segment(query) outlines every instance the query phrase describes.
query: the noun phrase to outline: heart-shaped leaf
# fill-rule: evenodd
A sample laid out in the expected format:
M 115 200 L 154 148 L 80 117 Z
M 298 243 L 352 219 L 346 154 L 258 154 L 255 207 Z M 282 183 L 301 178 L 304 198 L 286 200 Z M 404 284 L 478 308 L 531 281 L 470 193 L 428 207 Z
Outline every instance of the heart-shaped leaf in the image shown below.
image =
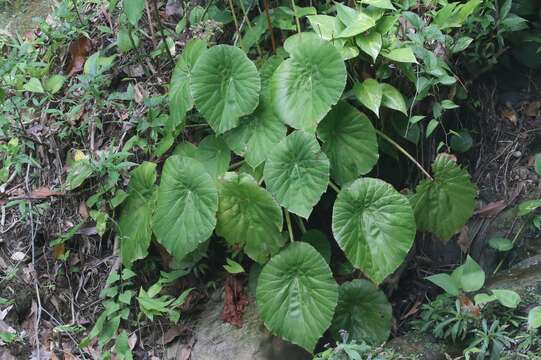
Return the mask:
M 402 48 L 394 49 L 388 52 L 383 52 L 382 55 L 387 58 L 394 61 L 398 62 L 409 63 L 417 63 L 416 57 L 415 56 L 411 48 L 407 47 Z
M 236 128 L 231 130 L 224 135 L 227 144 L 238 156 L 243 156 L 248 164 L 254 168 L 264 162 L 271 151 L 286 135 L 286 127 L 276 115 L 273 109 L 264 98 L 261 98 L 259 106 L 254 113 L 241 119 L 240 125 Z
M 171 84 L 169 94 L 169 105 L 171 121 L 174 128 L 183 123 L 186 112 L 193 108 L 193 100 L 190 88 L 190 83 L 192 70 L 199 57 L 207 49 L 207 45 L 206 41 L 199 39 L 191 39 L 186 45 L 181 55 L 178 59 L 171 78 Z
M 123 265 L 129 268 L 135 260 L 141 259 L 147 256 L 152 234 L 152 217 L 155 207 L 155 200 L 156 164 L 148 162 L 144 162 L 131 172 L 131 176 L 128 186 L 128 196 L 124 204 L 118 225 L 120 242 L 120 252 Z
M 261 86 L 259 74 L 253 62 L 249 60 L 245 53 L 237 47 L 228 45 L 218 45 L 204 52 L 197 61 L 192 71 L 191 84 L 191 89 L 195 104 L 197 109 L 206 119 L 214 131 L 219 135 L 239 125 L 239 117 L 252 113 L 258 105 Z
M 125 13 L 130 24 L 131 24 L 135 27 L 142 16 L 144 11 L 145 1 L 143 0 L 126 0 L 123 4 L 123 12 Z
M 274 109 L 279 118 L 285 123 L 297 129 L 301 129 L 314 133 L 317 125 L 330 109 L 339 99 L 345 87 L 346 81 L 346 70 L 344 62 L 340 54 L 332 44 L 322 39 L 314 33 L 301 33 L 288 38 L 284 46 L 290 53 L 291 57 L 282 62 L 275 72 L 271 82 L 271 93 Z
M 391 10 L 395 10 L 395 8 L 392 4 L 390 0 L 362 0 L 362 4 L 363 3 L 379 8 Z
M 353 92 L 358 100 L 366 107 L 379 117 L 379 109 L 381 105 L 383 94 L 382 86 L 376 80 L 372 79 L 367 79 L 361 83 L 354 85 Z
M 347 38 L 355 36 L 364 32 L 368 30 L 376 25 L 375 20 L 369 15 L 365 13 L 360 9 L 354 9 L 342 4 L 337 1 L 336 8 L 338 17 L 340 20 L 346 27 L 338 36 L 338 38 Z
M 338 287 L 327 264 L 322 256 L 311 245 L 301 242 L 294 242 L 272 258 L 264 267 L 259 276 L 256 292 L 256 302 L 259 313 L 267 328 L 273 333 L 312 352 L 318 340 L 331 323 L 338 297 Z
M 187 255 L 209 238 L 216 224 L 216 212 L 218 208 L 218 194 L 215 182 L 200 162 L 191 158 L 178 155 L 167 158 L 162 172 L 160 185 L 158 189 L 156 210 L 153 220 L 153 229 L 159 243 L 163 245 L 168 251 L 172 255 L 180 261 Z
M 536 306 L 529 311 L 528 318 L 528 328 L 532 330 L 537 329 L 541 327 L 541 306 Z
M 467 172 L 459 167 L 449 155 L 443 154 L 437 157 L 432 166 L 434 176 L 434 180 L 424 180 L 416 187 L 416 192 L 410 199 L 414 211 L 418 229 L 431 232 L 443 240 L 447 240 L 462 228 L 468 219 L 472 216 L 475 206 L 476 189 Z
M 219 203 L 217 219 L 216 233 L 224 238 L 229 244 L 243 246 L 247 255 L 257 262 L 263 263 L 280 250 L 284 243 L 284 238 L 281 233 L 283 221 L 281 209 L 269 193 L 264 189 L 258 186 L 257 182 L 248 174 L 228 172 L 220 179 L 219 190 Z
M 416 231 L 412 208 L 407 199 L 389 184 L 381 180 L 370 178 L 360 178 L 341 190 L 334 205 L 332 224 L 334 237 L 350 262 L 376 283 L 380 283 L 402 263 L 413 243 Z
M 323 142 L 323 151 L 329 158 L 331 165 L 331 175 L 341 185 L 356 179 L 361 175 L 367 174 L 378 161 L 378 146 L 376 134 L 373 126 L 369 119 L 362 113 L 352 106 L 344 102 L 339 102 L 329 113 L 321 123 L 318 129 L 318 134 Z
M 383 83 L 382 82 L 381 87 L 383 97 L 382 98 L 382 106 L 399 111 L 407 116 L 407 110 L 405 101 L 400 91 L 391 85 Z
M 278 144 L 270 154 L 265 164 L 264 173 L 265 184 L 280 204 L 292 212 L 305 218 L 309 217 L 313 207 L 318 201 L 326 189 L 329 179 L 329 161 L 320 148 L 315 136 L 302 131 L 295 131 Z
M 183 143 L 175 148 L 174 154 L 193 158 L 202 164 L 207 172 L 214 178 L 223 175 L 228 169 L 231 157 L 231 152 L 222 138 L 217 137 L 214 135 L 209 135 L 202 140 L 197 147 L 190 143 Z
M 380 33 L 375 31 L 371 31 L 368 35 L 361 34 L 355 38 L 356 43 L 362 51 L 369 55 L 373 60 L 375 62 L 381 50 L 382 44 L 382 38 Z
M 307 17 L 314 32 L 319 35 L 322 39 L 327 40 L 332 40 L 337 38 L 338 34 L 342 32 L 344 27 L 343 26 L 337 17 L 334 17 L 326 15 L 315 15 Z
M 379 345 L 387 340 L 390 334 L 392 322 L 392 308 L 383 292 L 368 281 L 356 279 L 350 282 L 346 282 L 340 285 L 338 302 L 331 328 L 333 335 L 336 339 L 340 339 L 339 330 L 346 330 L 352 339 L 360 343 L 364 342 L 375 345 Z

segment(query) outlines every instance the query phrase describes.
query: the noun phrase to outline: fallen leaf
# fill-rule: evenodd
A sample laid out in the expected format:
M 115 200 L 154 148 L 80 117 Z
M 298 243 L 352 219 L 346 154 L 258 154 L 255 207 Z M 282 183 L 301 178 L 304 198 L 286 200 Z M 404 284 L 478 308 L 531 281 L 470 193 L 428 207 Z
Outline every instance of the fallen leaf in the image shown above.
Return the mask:
M 171 327 L 167 330 L 163 336 L 163 345 L 166 345 L 170 343 L 180 336 L 186 335 L 189 333 L 189 329 L 187 327 L 183 326 L 177 326 L 179 325 Z
M 12 254 L 10 258 L 15 261 L 20 261 L 24 260 L 26 256 L 23 252 L 17 251 Z
M 53 248 L 53 255 L 55 259 L 59 259 L 61 257 L 65 254 L 65 247 L 64 243 L 60 243 L 62 244 L 55 245 Z
M 529 103 L 526 107 L 525 112 L 526 115 L 530 117 L 537 117 L 538 114 L 541 107 L 541 102 L 539 99 L 538 101 L 534 101 Z
M 92 45 L 90 40 L 83 36 L 82 36 L 70 43 L 69 50 L 70 60 L 67 71 L 68 73 L 68 77 L 70 77 L 77 73 L 82 71 L 87 57 L 92 49 Z
M 460 307 L 462 311 L 468 313 L 474 317 L 478 319 L 481 315 L 480 307 L 479 306 L 474 304 L 474 303 L 469 297 L 464 294 L 460 294 L 459 299 Z
M 40 187 L 36 189 L 35 189 L 30 193 L 29 197 L 33 199 L 44 199 L 53 196 L 61 196 L 65 194 L 62 192 L 53 191 L 50 189 L 46 187 Z
M 138 341 L 137 334 L 134 332 L 128 339 L 128 343 L 130 350 L 132 350 L 134 349 L 137 342 Z
M 481 217 L 492 217 L 497 215 L 506 208 L 506 203 L 502 200 L 498 200 L 500 201 L 492 202 L 490 203 L 475 212 L 474 215 L 477 215 Z
M 517 115 L 516 113 L 513 109 L 509 108 L 505 108 L 504 110 L 503 108 L 501 115 L 508 120 L 514 125 L 516 125 L 518 121 Z
M 225 292 L 224 305 L 224 309 L 221 317 L 223 321 L 228 322 L 237 327 L 242 327 L 242 316 L 248 303 L 248 297 L 245 292 L 239 279 L 233 276 L 227 276 L 224 287 Z
M 458 246 L 460 247 L 463 253 L 467 253 L 468 252 L 471 245 L 472 240 L 470 236 L 469 235 L 469 229 L 467 225 L 465 225 L 460 232 L 457 241 Z
M 79 206 L 78 210 L 80 215 L 83 220 L 87 220 L 89 218 L 89 214 L 88 209 L 84 201 L 81 201 L 79 205 Z

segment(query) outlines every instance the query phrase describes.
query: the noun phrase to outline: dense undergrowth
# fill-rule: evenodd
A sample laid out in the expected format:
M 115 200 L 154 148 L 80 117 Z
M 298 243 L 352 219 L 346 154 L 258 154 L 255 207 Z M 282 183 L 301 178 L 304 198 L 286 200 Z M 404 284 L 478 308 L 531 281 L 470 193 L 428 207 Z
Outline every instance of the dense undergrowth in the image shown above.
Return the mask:
M 509 61 L 509 44 L 523 38 L 515 48 L 538 46 L 541 38 L 534 36 L 538 8 L 528 8 L 527 2 L 469 0 L 464 2 L 365 0 L 357 3 L 253 1 L 190 3 L 150 1 L 63 0 L 38 29 L 23 36 L 1 36 L 0 197 L 2 219 L 29 225 L 26 251 L 12 253 L 14 275 L 22 264 L 30 263 L 29 277 L 38 298 L 51 290 L 32 272 L 51 265 L 68 279 L 79 276 L 83 252 L 78 237 L 94 237 L 95 257 L 112 255 L 113 262 L 99 285 L 101 309 L 89 323 L 60 323 L 39 303 L 38 326 L 41 315 L 72 340 L 73 357 L 132 359 L 136 328 L 163 318 L 177 324 L 186 310 L 229 275 L 229 283 L 241 284 L 246 272 L 258 313 L 269 331 L 313 353 L 321 351 L 325 343 L 337 344 L 316 356 L 321 359 L 397 358 L 402 355 L 379 346 L 390 338 L 394 312 L 383 288 L 397 279 L 414 253 L 416 235 L 430 232 L 434 241 L 446 241 L 460 232 L 475 210 L 476 188 L 457 156 L 470 150 L 474 141 L 467 125 L 456 120 L 459 108 L 474 109 L 475 101 L 469 94 L 473 81 L 500 61 Z M 461 341 L 467 358 L 539 354 L 540 307 L 532 307 L 526 319 L 513 310 L 520 306 L 519 295 L 504 289 L 481 293 L 486 274 L 470 256 L 451 275 L 439 274 L 427 278 L 447 292 L 423 307 L 416 327 L 451 342 Z M 2 331 L 3 343 L 27 342 L 40 351 L 41 337 Z M 539 228 L 537 199 L 520 206 L 519 214 Z M 240 326 L 246 298 L 238 296 L 226 320 Z M 493 245 L 501 249 L 514 245 L 502 238 Z M 66 204 L 41 201 L 64 197 Z M 36 228 L 44 239 L 36 239 Z

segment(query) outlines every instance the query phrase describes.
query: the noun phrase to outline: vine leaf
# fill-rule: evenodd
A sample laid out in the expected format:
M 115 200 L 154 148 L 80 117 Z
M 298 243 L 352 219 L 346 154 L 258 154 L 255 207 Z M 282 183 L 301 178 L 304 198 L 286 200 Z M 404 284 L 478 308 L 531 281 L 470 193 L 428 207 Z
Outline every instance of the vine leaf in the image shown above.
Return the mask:
M 216 178 L 222 175 L 228 170 L 231 157 L 231 153 L 228 147 L 222 138 L 214 135 L 209 135 L 201 141 L 197 147 L 190 143 L 182 143 L 174 149 L 174 155 L 181 155 L 190 157 L 200 162 L 204 166 L 206 171 L 214 178 Z
M 281 233 L 283 222 L 281 209 L 269 193 L 258 185 L 254 178 L 248 174 L 228 172 L 219 181 L 219 203 L 217 219 L 216 233 L 221 236 L 231 245 L 241 245 L 248 256 L 259 263 L 263 263 L 280 250 L 286 240 Z
M 286 40 L 284 47 L 290 53 L 290 58 L 284 60 L 275 72 L 271 81 L 271 93 L 273 105 L 276 113 L 283 122 L 297 129 L 302 129 L 311 133 L 315 132 L 317 125 L 330 109 L 332 105 L 336 104 L 343 92 L 346 82 L 346 70 L 344 62 L 339 52 L 330 42 L 323 40 L 314 33 L 304 33 L 291 36 Z
M 287 128 L 276 115 L 273 109 L 266 99 L 262 97 L 258 107 L 254 113 L 241 119 L 240 125 L 224 134 L 225 141 L 231 150 L 233 150 L 238 156 L 243 156 L 248 164 L 253 168 L 255 168 L 265 161 L 268 155 L 271 151 L 286 135 Z
M 340 20 L 346 27 L 337 37 L 340 38 L 347 38 L 355 36 L 360 34 L 368 30 L 376 25 L 375 20 L 369 15 L 358 9 L 357 10 L 337 2 L 336 5 L 337 15 Z
M 345 184 L 356 179 L 361 175 L 367 174 L 377 162 L 379 157 L 376 133 L 372 124 L 368 118 L 354 107 L 344 102 L 339 102 L 329 113 L 321 123 L 318 129 L 318 134 L 323 143 L 322 147 L 323 151 L 329 158 L 331 165 L 331 176 L 341 185 Z
M 125 2 L 123 5 L 123 10 L 130 24 L 134 26 L 138 26 L 137 25 L 142 16 L 144 11 L 145 1 L 143 0 L 130 0 Z
M 356 279 L 350 282 L 346 282 L 340 285 L 338 302 L 331 328 L 333 335 L 336 339 L 340 339 L 339 330 L 346 330 L 352 339 L 360 343 L 364 342 L 375 345 L 379 345 L 386 341 L 389 337 L 392 324 L 392 308 L 384 293 L 367 280 Z
M 399 111 L 408 116 L 406 104 L 402 94 L 401 95 L 400 91 L 391 85 L 382 82 L 381 86 L 383 98 L 382 96 L 382 106 L 395 110 Z
M 432 166 L 434 176 L 434 180 L 424 180 L 416 187 L 416 192 L 410 199 L 414 211 L 418 230 L 431 232 L 441 239 L 445 241 L 461 229 L 473 213 L 475 206 L 476 189 L 467 172 L 459 167 L 451 156 L 442 154 L 437 157 Z
M 414 241 L 416 231 L 414 218 L 412 209 L 407 199 L 389 184 L 381 180 L 372 178 L 360 178 L 341 190 L 335 202 L 333 210 L 332 226 L 334 237 L 350 262 L 356 267 L 362 270 L 364 274 L 378 285 L 401 264 L 405 258 Z
M 266 186 L 282 206 L 286 208 L 291 212 L 308 219 L 313 207 L 327 188 L 329 177 L 329 161 L 326 156 L 321 150 L 315 136 L 302 131 L 295 131 L 280 142 L 270 154 L 265 164 L 264 175 Z
M 379 109 L 381 105 L 383 96 L 383 92 L 382 87 L 379 82 L 373 79 L 367 79 L 361 83 L 354 86 L 353 91 L 357 99 L 366 107 L 379 117 Z
M 256 293 L 256 302 L 259 313 L 268 329 L 273 333 L 312 352 L 318 340 L 330 325 L 337 302 L 338 294 L 338 287 L 327 264 L 322 256 L 310 245 L 303 242 L 294 242 L 272 258 L 264 267 L 259 275 Z
M 179 261 L 193 251 L 211 235 L 216 223 L 216 212 L 218 208 L 218 192 L 214 181 L 201 163 L 191 158 L 179 155 L 173 155 L 166 160 L 161 177 L 161 182 L 158 189 L 157 198 L 157 205 L 153 220 L 153 229 L 158 241 Z
M 123 266 L 130 268 L 134 261 L 147 257 L 148 252 L 148 248 L 150 244 L 152 235 L 152 217 L 155 207 L 155 200 L 156 164 L 149 162 L 144 162 L 132 171 L 128 187 L 128 196 L 125 201 L 119 221 L 120 252 Z
M 193 108 L 193 100 L 190 88 L 190 80 L 193 67 L 201 55 L 207 48 L 207 44 L 204 40 L 196 39 L 191 39 L 186 45 L 175 66 L 171 79 L 171 84 L 169 94 L 169 105 L 171 121 L 172 125 L 171 130 L 182 124 L 185 118 L 185 114 Z
M 381 50 L 382 46 L 382 38 L 380 33 L 376 31 L 371 31 L 368 35 L 361 34 L 355 38 L 356 43 L 362 51 L 369 55 L 373 60 L 375 62 Z
M 382 53 L 383 56 L 389 59 L 397 62 L 410 63 L 417 63 L 416 57 L 415 56 L 411 48 L 409 47 L 403 47 L 405 48 L 400 48 L 391 50 L 391 51 L 386 53 Z
M 258 105 L 261 87 L 259 74 L 255 65 L 248 58 L 242 50 L 236 47 L 228 45 L 217 45 L 206 51 L 200 56 L 193 69 L 192 74 L 191 89 L 196 108 L 206 119 L 214 131 L 219 135 L 239 125 L 239 117 L 252 113 Z
M 343 31 L 344 27 L 338 18 L 336 17 L 325 15 L 312 15 L 307 17 L 314 32 L 319 35 L 322 39 L 327 40 L 332 40 L 337 38 L 338 34 Z

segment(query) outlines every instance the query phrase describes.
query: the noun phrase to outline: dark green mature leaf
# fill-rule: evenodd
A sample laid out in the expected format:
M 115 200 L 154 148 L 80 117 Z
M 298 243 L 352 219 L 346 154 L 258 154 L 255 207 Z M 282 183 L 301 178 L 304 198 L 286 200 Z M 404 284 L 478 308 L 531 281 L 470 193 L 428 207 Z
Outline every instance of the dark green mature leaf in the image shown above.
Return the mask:
M 297 215 L 308 218 L 313 208 L 325 191 L 329 180 L 329 161 L 320 148 L 315 136 L 302 131 L 295 131 L 278 144 L 270 154 L 265 164 L 264 176 L 267 187 L 281 205 Z
M 181 143 L 175 149 L 174 154 L 190 157 L 200 162 L 204 166 L 206 171 L 214 178 L 216 178 L 222 175 L 228 170 L 231 157 L 231 152 L 223 139 L 214 135 L 209 135 L 201 141 L 197 147 L 190 143 Z
M 318 340 L 331 323 L 338 297 L 338 287 L 332 276 L 331 270 L 321 255 L 311 246 L 302 242 L 295 242 L 273 257 L 264 267 L 259 276 L 256 294 L 256 302 L 259 313 L 267 328 L 273 333 L 312 352 Z
M 231 245 L 242 245 L 247 255 L 257 262 L 263 263 L 280 250 L 284 243 L 284 238 L 281 233 L 283 222 L 281 209 L 269 193 L 264 189 L 258 186 L 256 181 L 249 174 L 228 172 L 220 179 L 219 190 L 219 203 L 217 219 L 216 233 L 224 238 Z
M 196 107 L 202 114 L 216 133 L 221 134 L 239 125 L 239 117 L 252 113 L 258 105 L 261 86 L 259 74 L 256 67 L 243 51 L 236 47 L 228 45 L 218 45 L 204 52 L 199 58 L 192 71 L 191 88 Z
M 317 125 L 330 109 L 339 99 L 344 89 L 346 82 L 346 70 L 344 62 L 340 54 L 332 44 L 322 39 L 314 33 L 304 33 L 295 35 L 286 40 L 285 49 L 290 53 L 290 57 L 281 64 L 275 72 L 271 82 L 271 90 L 273 105 L 276 113 L 283 122 L 297 129 L 302 129 L 313 133 Z
M 157 196 L 157 205 L 153 220 L 153 229 L 158 241 L 175 257 L 180 260 L 193 251 L 211 235 L 216 223 L 216 212 L 218 208 L 218 194 L 215 183 L 202 164 L 194 159 L 178 155 L 174 155 L 168 158 L 165 163 Z
M 131 25 L 136 26 L 141 18 L 144 12 L 145 0 L 123 0 L 123 10 L 125 15 L 126 13 L 127 18 Z
M 193 99 L 191 94 L 190 83 L 192 70 L 199 57 L 207 49 L 207 45 L 206 41 L 199 39 L 191 39 L 186 45 L 174 68 L 171 80 L 171 84 L 169 94 L 169 103 L 170 115 L 173 129 L 184 122 L 186 112 L 193 108 Z
M 129 268 L 135 260 L 141 259 L 147 256 L 152 234 L 152 217 L 155 207 L 155 200 L 156 164 L 148 162 L 144 162 L 132 171 L 130 180 L 128 186 L 128 195 L 119 220 L 120 253 L 123 265 Z
M 360 84 L 356 84 L 353 89 L 353 92 L 358 100 L 366 107 L 379 117 L 379 109 L 381 105 L 383 96 L 383 92 L 382 87 L 380 83 L 373 79 L 367 79 Z
M 424 180 L 416 187 L 416 192 L 410 199 L 414 211 L 418 229 L 431 232 L 443 240 L 447 240 L 453 235 L 460 230 L 473 213 L 475 206 L 476 189 L 467 172 L 459 167 L 449 155 L 443 154 L 438 156 L 432 165 L 434 180 Z
M 331 246 L 325 234 L 320 231 L 316 229 L 312 229 L 304 233 L 302 237 L 301 241 L 306 242 L 311 245 L 323 256 L 327 263 L 330 263 L 332 252 Z
M 416 231 L 413 212 L 407 199 L 389 184 L 379 179 L 367 178 L 360 178 L 341 190 L 334 205 L 332 224 L 334 237 L 350 262 L 378 285 L 401 264 L 405 258 L 414 241 Z
M 383 98 L 382 96 L 382 106 L 399 111 L 407 116 L 407 110 L 405 101 L 400 91 L 391 85 L 382 82 L 381 86 Z
M 265 98 L 261 98 L 259 105 L 254 113 L 241 119 L 240 125 L 236 128 L 231 130 L 223 135 L 228 146 L 238 155 L 244 157 L 246 161 L 251 167 L 255 168 L 266 160 L 270 152 L 286 135 L 287 128 L 276 115 L 272 107 Z
M 377 140 L 375 131 L 369 119 L 354 107 L 344 102 L 339 102 L 329 113 L 321 123 L 318 129 L 318 134 L 323 142 L 322 148 L 324 153 L 328 156 L 331 164 L 331 176 L 341 185 L 347 183 L 369 172 L 377 162 L 379 157 Z
M 339 292 L 339 298 L 331 328 L 333 335 L 336 339 L 340 339 L 339 330 L 346 330 L 350 336 L 350 339 L 360 343 L 364 342 L 375 345 L 380 345 L 388 339 L 390 333 L 392 322 L 392 308 L 384 293 L 369 281 L 356 279 L 350 282 L 346 282 L 340 285 Z

